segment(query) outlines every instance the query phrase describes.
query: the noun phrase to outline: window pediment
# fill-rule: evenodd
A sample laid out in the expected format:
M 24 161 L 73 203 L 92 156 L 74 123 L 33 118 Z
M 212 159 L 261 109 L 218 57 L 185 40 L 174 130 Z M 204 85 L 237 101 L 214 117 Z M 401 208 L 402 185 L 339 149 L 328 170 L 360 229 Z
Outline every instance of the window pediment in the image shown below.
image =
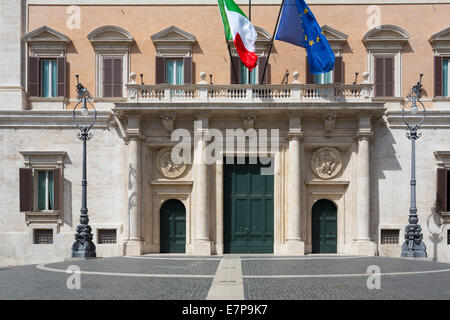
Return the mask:
M 90 42 L 95 46 L 99 44 L 121 44 L 129 46 L 134 42 L 133 36 L 126 30 L 122 28 L 115 26 L 103 26 L 98 28 L 93 31 L 87 36 Z
M 449 53 L 450 51 L 450 27 L 447 28 L 435 34 L 430 37 L 429 41 L 434 50 L 438 52 L 441 51 L 446 51 L 442 53 Z
M 346 43 L 349 36 L 327 25 L 323 25 L 322 28 L 323 33 L 327 39 L 333 51 L 342 51 L 342 50 Z
M 255 50 L 257 55 L 266 55 L 268 52 L 268 48 L 272 39 L 272 35 L 269 32 L 262 28 L 257 26 L 254 26 L 255 30 L 257 34 L 257 38 L 255 42 Z M 233 55 L 238 55 L 237 50 L 235 49 L 233 41 L 229 41 L 230 46 Z
M 379 48 L 388 49 L 396 49 L 401 50 L 408 41 L 410 37 L 409 33 L 405 30 L 397 26 L 391 25 L 381 25 L 381 26 L 374 28 L 367 32 L 363 38 L 364 43 L 368 49 L 375 49 Z
M 39 43 L 67 44 L 71 41 L 68 36 L 61 33 L 56 30 L 44 25 L 24 35 L 23 39 L 30 44 Z
M 155 46 L 159 56 L 188 56 L 192 55 L 192 49 L 194 45 L 197 41 L 196 37 L 188 32 L 179 28 L 175 26 L 171 26 L 151 36 L 151 39 Z

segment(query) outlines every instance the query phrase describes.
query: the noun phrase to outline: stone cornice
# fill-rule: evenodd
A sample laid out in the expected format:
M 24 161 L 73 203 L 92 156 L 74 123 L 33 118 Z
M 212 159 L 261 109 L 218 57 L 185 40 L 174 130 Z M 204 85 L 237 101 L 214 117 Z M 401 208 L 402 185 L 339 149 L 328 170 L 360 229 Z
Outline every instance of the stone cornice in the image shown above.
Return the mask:
M 450 128 L 450 110 L 446 109 L 447 110 L 427 110 L 427 114 L 423 123 L 419 130 L 424 129 L 429 129 Z M 401 110 L 386 110 L 386 118 L 389 125 L 389 128 L 394 129 L 406 129 L 406 125 L 403 121 L 402 113 Z
M 10 111 L 0 110 L 0 128 L 9 128 L 13 129 L 28 128 L 57 129 L 77 129 L 73 119 L 73 114 L 72 110 L 62 111 L 30 111 L 26 110 L 22 111 Z M 93 128 L 99 128 L 103 129 L 111 127 L 112 112 L 108 111 L 98 111 L 97 116 L 97 120 Z

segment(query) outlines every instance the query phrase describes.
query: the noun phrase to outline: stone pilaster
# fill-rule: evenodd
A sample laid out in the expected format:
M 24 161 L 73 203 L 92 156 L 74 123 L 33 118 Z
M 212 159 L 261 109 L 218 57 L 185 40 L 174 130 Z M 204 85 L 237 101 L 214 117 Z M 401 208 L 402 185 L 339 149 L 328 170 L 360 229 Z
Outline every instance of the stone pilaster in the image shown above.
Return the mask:
M 192 254 L 197 255 L 211 255 L 212 245 L 210 240 L 209 223 L 209 203 L 208 166 L 205 161 L 204 157 L 206 145 L 206 141 L 204 135 L 208 125 L 208 118 L 200 118 L 196 124 L 201 124 L 201 126 L 195 126 L 194 133 L 194 187 L 195 191 L 194 195 L 195 211 L 195 232 L 194 241 L 192 245 Z
M 371 120 L 370 116 L 365 116 L 359 118 L 359 130 L 357 134 L 358 143 L 357 166 L 357 188 L 356 207 L 357 219 L 355 244 L 356 254 L 369 255 L 375 255 L 375 246 L 373 242 L 370 238 L 370 162 L 369 141 L 373 134 L 371 130 Z
M 302 241 L 301 230 L 302 223 L 301 210 L 301 186 L 302 182 L 301 173 L 301 141 L 303 134 L 301 127 L 301 121 L 300 117 L 291 117 L 289 123 L 288 142 L 289 140 L 288 159 L 288 168 L 287 181 L 288 189 L 287 200 L 288 204 L 287 217 L 287 230 L 284 254 L 300 255 L 304 255 L 304 242 Z
M 140 189 L 140 142 L 141 138 L 140 131 L 140 121 L 139 116 L 130 115 L 128 119 L 127 135 L 128 141 L 128 221 L 128 236 L 125 241 L 124 246 L 124 251 L 125 255 L 142 255 L 143 243 L 141 233 L 141 221 L 142 217 L 140 212 L 141 208 L 140 203 L 141 194 Z
M 2 0 L 0 6 L 2 7 L 0 10 L 0 28 L 1 32 L 0 47 L 0 61 L 2 61 L 2 71 L 0 74 L 0 110 L 21 110 L 26 108 L 25 81 L 25 61 L 26 57 L 25 46 L 22 36 L 25 32 L 24 28 L 26 19 L 25 14 L 25 1 L 19 0 Z

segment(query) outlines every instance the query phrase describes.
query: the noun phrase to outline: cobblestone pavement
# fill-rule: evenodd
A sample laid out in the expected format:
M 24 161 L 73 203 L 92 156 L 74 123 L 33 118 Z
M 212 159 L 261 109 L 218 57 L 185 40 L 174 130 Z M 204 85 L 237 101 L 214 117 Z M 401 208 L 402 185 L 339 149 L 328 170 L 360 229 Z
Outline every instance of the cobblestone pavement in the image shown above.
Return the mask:
M 241 260 L 242 272 L 235 273 L 240 279 L 229 280 L 240 284 L 244 299 L 278 300 L 331 299 L 450 299 L 450 264 L 396 258 L 323 256 L 287 257 L 247 255 L 233 257 Z M 218 267 L 222 257 L 154 256 L 104 258 L 12 267 L 0 269 L 0 299 L 6 300 L 15 299 L 99 299 L 200 300 L 206 299 L 215 279 L 219 284 L 224 281 L 217 281 L 220 272 L 223 278 L 225 269 L 221 272 Z M 69 290 L 66 284 L 69 278 L 76 275 L 65 272 L 69 266 L 78 266 L 81 271 L 80 277 L 81 289 Z M 367 273 L 369 266 L 378 267 L 380 274 L 380 289 L 368 289 L 367 284 L 371 273 Z

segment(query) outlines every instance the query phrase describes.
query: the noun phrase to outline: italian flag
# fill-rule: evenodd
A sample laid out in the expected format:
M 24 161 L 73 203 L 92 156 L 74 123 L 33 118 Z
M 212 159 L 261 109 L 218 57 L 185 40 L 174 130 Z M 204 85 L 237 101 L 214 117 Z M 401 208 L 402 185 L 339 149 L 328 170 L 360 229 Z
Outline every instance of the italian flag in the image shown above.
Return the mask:
M 255 46 L 254 44 L 257 38 L 257 34 L 251 22 L 233 0 L 218 0 L 221 15 L 225 31 L 226 40 L 232 40 L 234 43 L 237 51 L 242 62 L 250 71 L 256 67 L 258 58 L 255 53 Z

